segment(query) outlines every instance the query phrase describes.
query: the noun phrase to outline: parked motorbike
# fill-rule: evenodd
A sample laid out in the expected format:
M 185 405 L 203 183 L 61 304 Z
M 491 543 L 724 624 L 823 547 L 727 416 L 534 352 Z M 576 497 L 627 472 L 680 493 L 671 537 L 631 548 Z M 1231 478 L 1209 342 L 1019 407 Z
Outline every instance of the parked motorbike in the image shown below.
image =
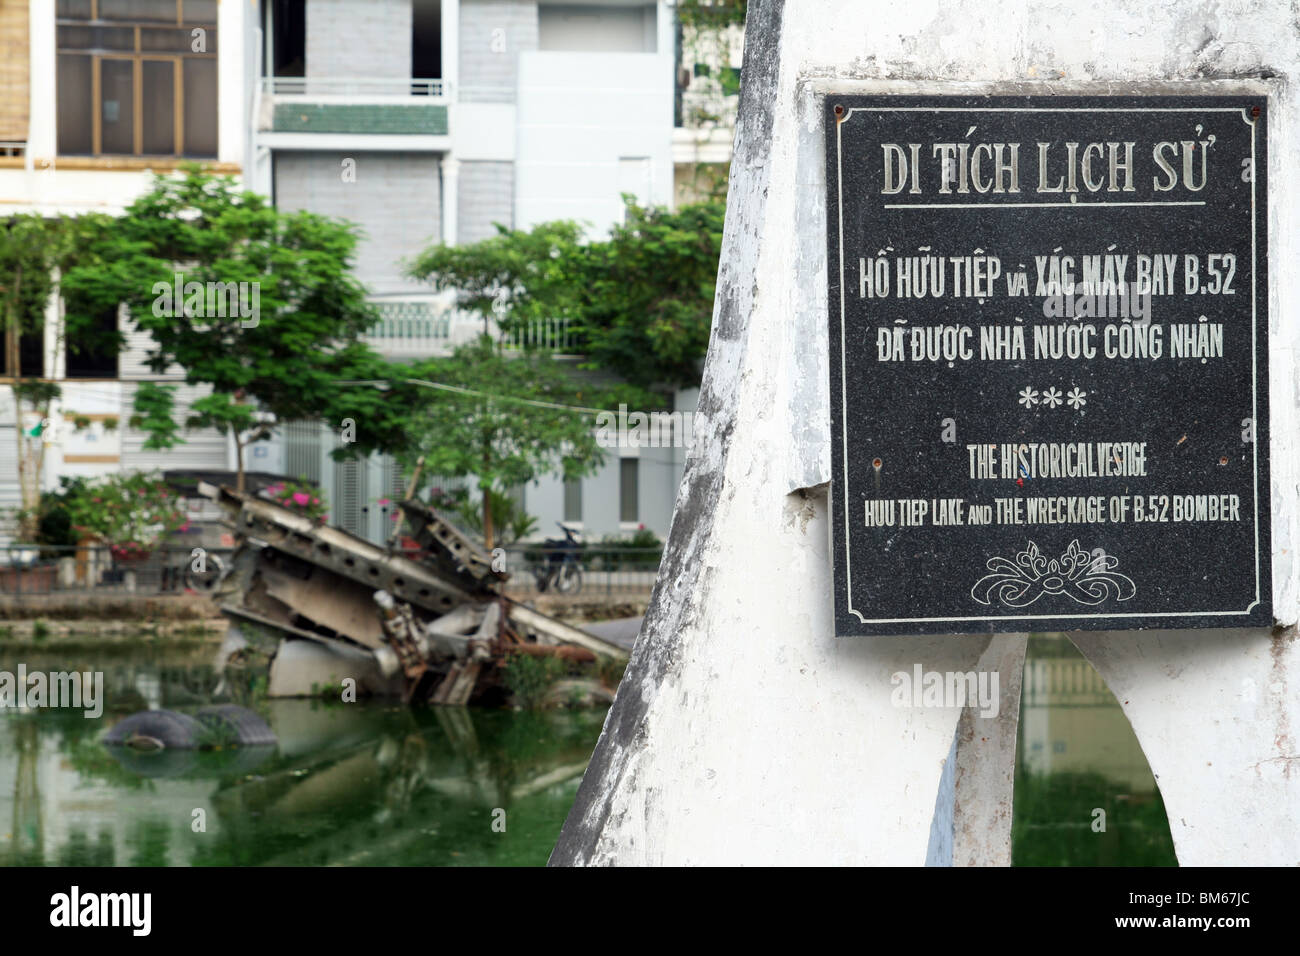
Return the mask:
M 582 572 L 577 556 L 582 547 L 575 532 L 560 522 L 556 522 L 566 536 L 562 539 L 546 539 L 543 544 L 543 560 L 533 569 L 538 592 L 546 592 L 549 588 L 559 593 L 576 593 L 581 590 Z

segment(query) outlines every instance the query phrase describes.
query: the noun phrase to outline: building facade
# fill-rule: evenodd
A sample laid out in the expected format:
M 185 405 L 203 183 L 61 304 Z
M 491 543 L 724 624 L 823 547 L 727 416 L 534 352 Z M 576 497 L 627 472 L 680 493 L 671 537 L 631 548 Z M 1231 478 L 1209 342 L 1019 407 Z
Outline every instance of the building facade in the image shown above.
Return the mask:
M 583 221 L 596 235 L 623 217 L 622 193 L 657 206 L 691 198 L 701 168 L 726 169 L 735 107 L 734 83 L 738 30 L 708 49 L 680 29 L 668 2 L 494 0 L 0 0 L 0 41 L 9 75 L 0 109 L 0 202 L 12 213 L 118 212 L 183 159 L 197 159 L 272 198 L 278 207 L 350 219 L 363 231 L 354 269 L 381 315 L 367 338 L 376 351 L 396 360 L 442 355 L 478 333 L 481 322 L 458 315 L 447 299 L 405 275 L 405 262 L 432 242 L 469 243 L 494 234 L 496 224 L 523 229 L 554 218 Z M 59 336 L 59 302 L 50 303 L 44 338 L 30 360 L 64 387 L 46 451 L 44 485 L 54 487 L 59 475 L 160 468 L 231 468 L 234 450 L 219 433 L 188 431 L 184 446 L 150 453 L 128 421 L 147 345 L 121 316 L 127 351 L 98 362 L 70 357 Z M 591 540 L 644 527 L 666 535 L 686 449 L 613 447 L 599 473 L 576 484 L 545 478 L 518 491 L 544 534 L 559 520 L 576 524 Z M 379 500 L 401 492 L 401 471 L 386 456 L 336 463 L 330 455 L 338 440 L 329 423 L 290 423 L 248 451 L 248 469 L 305 476 L 323 486 L 336 524 L 374 539 L 386 533 Z M 528 334 L 562 361 L 573 361 L 560 323 L 542 323 Z M 0 389 L 0 449 L 11 449 L 15 415 L 8 389 Z M 0 466 L 0 509 L 18 504 L 14 468 Z M 177 415 L 203 391 L 182 385 Z M 683 393 L 676 407 L 692 412 L 695 395 Z M 93 423 L 79 430 L 58 426 L 76 417 Z

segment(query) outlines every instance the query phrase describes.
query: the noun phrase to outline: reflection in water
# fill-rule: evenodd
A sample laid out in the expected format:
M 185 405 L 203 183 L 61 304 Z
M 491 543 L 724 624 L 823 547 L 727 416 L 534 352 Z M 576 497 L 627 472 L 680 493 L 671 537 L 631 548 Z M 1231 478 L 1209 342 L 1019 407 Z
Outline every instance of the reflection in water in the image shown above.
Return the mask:
M 1035 635 L 1029 640 L 1022 693 L 1014 795 L 1012 851 L 1014 865 L 1061 866 L 1177 866 L 1164 805 L 1149 766 L 1119 704 L 1101 678 L 1067 638 Z M 1104 832 L 1096 828 L 1103 818 L 1096 810 L 1104 811 Z
M 546 862 L 600 731 L 605 711 L 520 712 L 439 708 L 414 712 L 391 701 L 350 704 L 261 698 L 247 687 L 218 689 L 221 677 L 194 657 L 135 653 L 126 659 L 100 657 L 44 662 L 27 659 L 28 668 L 104 670 L 107 702 L 102 719 L 88 720 L 78 711 L 0 712 L 0 865 L 539 865 Z M 278 747 L 141 753 L 101 746 L 101 737 L 117 720 L 144 707 L 188 709 L 231 698 L 265 716 L 279 738 Z M 492 825 L 504 809 L 505 833 Z
M 202 656 L 136 650 L 123 657 L 80 655 L 81 659 L 24 659 L 30 670 L 103 670 L 107 697 L 103 718 L 89 721 L 78 711 L 0 712 L 0 865 L 541 865 L 548 858 L 599 733 L 605 711 L 523 712 L 447 708 L 413 711 L 389 701 L 352 704 L 264 699 L 258 676 L 224 684 Z M 1147 763 L 1118 704 L 1095 672 L 1065 638 L 1034 637 L 1028 645 L 1017 755 L 1012 856 L 1017 865 L 1176 865 L 1164 807 Z M 189 709 L 231 699 L 263 714 L 280 739 L 277 747 L 141 754 L 102 746 L 101 737 L 115 722 L 140 709 Z M 504 834 L 492 828 L 496 808 L 506 810 Z M 1105 810 L 1106 831 L 1094 831 L 1095 809 Z M 202 810 L 206 832 L 196 832 L 196 810 Z

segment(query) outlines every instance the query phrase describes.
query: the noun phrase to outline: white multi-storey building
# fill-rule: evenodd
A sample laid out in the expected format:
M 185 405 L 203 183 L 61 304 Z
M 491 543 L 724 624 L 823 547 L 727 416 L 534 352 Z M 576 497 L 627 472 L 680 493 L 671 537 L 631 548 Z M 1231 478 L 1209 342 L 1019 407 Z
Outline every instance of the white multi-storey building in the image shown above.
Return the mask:
M 405 261 L 431 242 L 471 242 L 493 235 L 495 223 L 520 229 L 558 218 L 585 221 L 596 234 L 623 216 L 622 193 L 663 206 L 690 194 L 695 168 L 729 160 L 736 34 L 704 65 L 694 36 L 684 47 L 671 5 L 660 0 L 260 0 L 0 0 L 0 45 L 13 78 L 0 102 L 0 203 L 12 212 L 119 211 L 148 187 L 149 177 L 194 157 L 272 197 L 277 206 L 350 219 L 364 231 L 355 270 L 381 312 L 369 342 L 390 359 L 414 359 L 445 353 L 481 328 L 404 273 Z M 145 349 L 139 335 L 126 328 L 129 348 L 117 358 L 71 357 L 58 344 L 58 302 L 52 302 L 43 343 L 25 343 L 24 374 L 36 363 L 47 377 L 65 380 L 59 413 L 93 420 L 90 429 L 55 428 L 43 479 L 129 468 L 232 468 L 233 448 L 217 433 L 186 432 L 186 445 L 164 452 L 145 452 L 142 435 L 127 426 Z M 665 535 L 686 453 L 682 448 L 612 448 L 601 472 L 578 483 L 546 478 L 519 491 L 544 533 L 558 519 L 578 524 L 592 539 L 644 526 Z M 374 538 L 386 531 L 375 501 L 399 491 L 400 471 L 382 455 L 363 462 L 333 462 L 334 434 L 327 425 L 290 424 L 248 453 L 248 469 L 308 477 L 324 487 L 336 524 Z M 7 389 L 0 389 L 0 462 L 8 461 L 15 418 Z M 565 330 L 550 322 L 531 334 L 565 361 Z M 14 468 L 0 464 L 0 508 L 18 503 Z M 177 413 L 201 393 L 185 385 Z M 678 395 L 678 408 L 692 410 L 694 394 Z

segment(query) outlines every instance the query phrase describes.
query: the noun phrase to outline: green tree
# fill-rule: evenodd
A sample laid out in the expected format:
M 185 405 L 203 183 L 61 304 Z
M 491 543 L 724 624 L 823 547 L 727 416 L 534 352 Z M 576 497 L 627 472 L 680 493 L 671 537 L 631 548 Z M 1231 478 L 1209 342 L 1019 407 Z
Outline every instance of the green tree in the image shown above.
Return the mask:
M 577 323 L 575 330 L 587 353 L 586 366 L 610 371 L 642 388 L 698 386 L 709 339 L 726 203 L 718 199 L 673 209 L 640 207 L 627 198 L 625 223 L 614 227 L 608 240 L 591 243 L 579 250 Z
M 147 437 L 142 446 L 147 450 L 159 450 L 172 447 L 184 440 L 179 435 L 180 430 L 173 417 L 174 389 L 151 382 L 144 382 L 137 386 L 134 402 L 134 413 L 129 421 L 132 427 L 144 431 Z
M 720 29 L 731 25 L 744 26 L 747 9 L 747 0 L 678 0 L 676 7 L 677 16 L 681 24 L 698 28 Z
M 549 356 L 537 354 L 503 355 L 487 335 L 477 341 L 459 348 L 450 357 L 428 360 L 414 367 L 411 374 L 442 386 L 426 392 L 425 400 L 411 419 L 412 447 L 403 457 L 409 467 L 420 454 L 424 457 L 424 473 L 456 478 L 473 476 L 482 497 L 483 535 L 488 549 L 496 542 L 491 507 L 492 496 L 551 473 L 573 480 L 593 473 L 604 459 L 596 441 L 590 412 L 574 410 L 587 394 Z
M 565 313 L 573 305 L 574 259 L 582 240 L 582 226 L 569 220 L 544 223 L 529 230 L 511 230 L 497 224 L 498 234 L 473 244 L 455 245 L 434 244 L 415 257 L 408 271 L 414 277 L 428 281 L 435 289 L 455 291 L 459 308 L 482 317 L 485 332 L 490 332 L 488 322 L 507 314 L 515 324 L 534 318 L 553 318 Z
M 244 448 L 268 435 L 278 421 L 324 418 L 337 427 L 345 417 L 354 420 L 355 441 L 342 452 L 355 454 L 402 444 L 402 405 L 377 403 L 362 389 L 340 389 L 337 380 L 388 376 L 386 364 L 357 339 L 378 318 L 350 270 L 358 236 L 351 225 L 305 212 L 283 212 L 255 193 L 238 191 L 233 178 L 209 176 L 191 163 L 180 177 L 159 177 L 97 243 L 94 260 L 70 270 L 62 282 L 76 308 L 92 312 L 123 302 L 137 326 L 151 335 L 148 365 L 158 375 L 174 364 L 183 368 L 187 383 L 209 385 L 213 394 L 193 404 L 185 427 L 212 427 L 233 437 L 237 453 L 237 488 L 244 490 Z M 172 386 L 139 389 L 132 424 L 149 431 L 149 447 L 164 448 L 181 442 L 171 415 Z
M 528 231 L 499 229 L 499 235 L 475 244 L 453 247 L 434 245 L 413 261 L 409 274 L 442 289 L 456 290 L 460 307 L 497 320 L 504 332 L 516 331 L 537 318 L 567 318 L 579 350 L 585 353 L 584 367 L 613 373 L 640 390 L 698 386 L 710 329 L 725 207 L 720 197 L 674 210 L 640 207 L 627 196 L 626 217 L 606 238 L 583 243 L 580 228 L 571 222 L 543 223 Z
M 454 489 L 431 489 L 429 504 L 443 514 L 454 514 L 466 530 L 482 538 L 485 531 L 485 514 L 489 516 L 495 545 L 508 546 L 528 536 L 536 530 L 538 522 L 514 496 L 490 490 L 486 493 L 487 501 L 470 499 L 468 488 L 461 487 Z

